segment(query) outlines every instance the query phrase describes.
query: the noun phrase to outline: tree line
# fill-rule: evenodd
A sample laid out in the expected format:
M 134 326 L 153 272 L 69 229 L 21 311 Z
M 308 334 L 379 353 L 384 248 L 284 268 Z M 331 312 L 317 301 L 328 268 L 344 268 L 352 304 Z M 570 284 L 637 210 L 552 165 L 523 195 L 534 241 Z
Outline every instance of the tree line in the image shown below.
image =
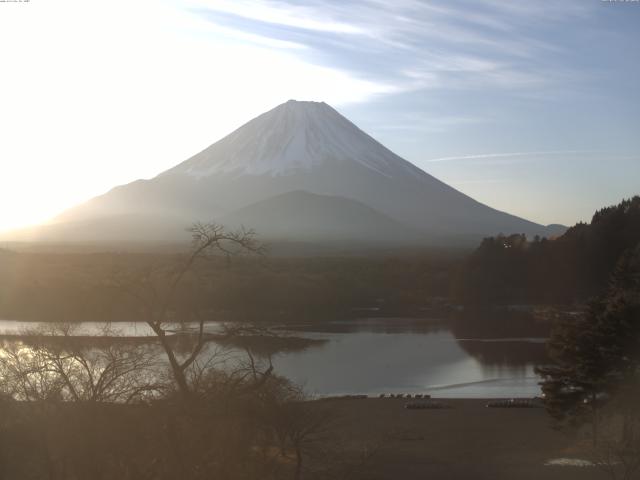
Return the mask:
M 27 478 L 55 480 L 100 479 L 250 479 L 352 478 L 352 472 L 365 469 L 371 445 L 345 446 L 332 429 L 334 418 L 329 403 L 309 401 L 303 390 L 275 373 L 269 356 L 257 356 L 248 343 L 242 348 L 230 348 L 210 343 L 203 326 L 210 313 L 202 293 L 214 288 L 207 264 L 215 256 L 260 255 L 261 248 L 250 231 L 231 232 L 216 224 L 197 224 L 192 227 L 193 245 L 187 255 L 163 258 L 163 262 L 141 268 L 136 265 L 121 269 L 111 277 L 111 287 L 136 305 L 136 315 L 152 329 L 155 342 L 146 344 L 121 342 L 117 337 L 99 344 L 89 344 L 74 334 L 74 324 L 49 324 L 18 339 L 5 340 L 0 349 L 0 479 Z M 279 335 L 266 327 L 246 324 L 222 327 L 219 337 L 228 341 L 251 335 Z M 197 326 L 189 335 L 174 335 L 172 328 L 187 321 Z M 105 329 L 104 337 L 113 334 Z
M 353 316 L 362 308 L 379 308 L 381 314 L 415 313 L 432 297 L 448 297 L 452 277 L 465 251 L 427 251 L 420 253 L 373 257 L 276 257 L 272 255 L 236 257 L 230 264 L 224 256 L 212 256 L 197 266 L 198 272 L 207 278 L 207 284 L 195 289 L 189 289 L 185 282 L 175 295 L 174 305 L 183 315 L 189 315 L 190 304 L 194 299 L 206 306 L 217 320 L 259 322 L 320 321 Z M 122 277 L 124 272 L 152 272 L 160 265 L 171 265 L 182 256 L 177 253 L 153 254 L 123 252 L 103 253 L 38 253 L 21 251 L 0 253 L 0 318 L 17 320 L 67 322 L 94 321 L 139 321 L 139 303 L 115 284 L 114 277 Z
M 456 276 L 453 289 L 458 300 L 467 304 L 503 304 L 507 303 L 552 304 L 583 302 L 600 293 L 606 288 L 608 280 L 622 254 L 640 242 L 640 196 L 635 196 L 616 205 L 604 208 L 595 213 L 590 223 L 579 223 L 567 230 L 565 234 L 555 239 L 538 238 L 529 239 L 523 234 L 502 235 L 486 238 L 464 263 Z
M 636 196 L 617 205 L 601 209 L 595 213 L 590 224 L 579 223 L 557 239 L 528 239 L 523 235 L 499 236 L 485 239 L 462 267 L 456 294 L 468 305 L 523 303 L 586 303 L 584 311 L 564 312 L 555 317 L 547 347 L 550 360 L 538 367 L 546 407 L 558 427 L 578 433 L 587 428 L 593 464 L 602 469 L 613 479 L 631 479 L 640 474 L 640 197 Z
M 603 293 L 593 298 L 584 314 L 565 316 L 556 321 L 548 345 L 551 363 L 537 369 L 542 378 L 542 386 L 548 411 L 561 427 L 575 429 L 586 425 L 590 426 L 590 434 L 595 460 L 614 479 L 635 479 L 640 472 L 640 243 L 633 249 L 627 250 L 618 261 Z

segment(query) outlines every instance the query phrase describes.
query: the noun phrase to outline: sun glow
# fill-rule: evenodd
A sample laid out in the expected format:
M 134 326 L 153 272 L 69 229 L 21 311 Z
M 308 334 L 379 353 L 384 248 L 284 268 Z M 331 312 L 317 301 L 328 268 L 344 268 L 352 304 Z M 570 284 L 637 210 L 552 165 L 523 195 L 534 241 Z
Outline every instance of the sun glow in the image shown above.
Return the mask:
M 375 94 L 392 91 L 390 87 L 350 76 L 342 71 L 303 62 L 293 52 L 302 47 L 284 42 L 275 44 L 257 36 L 238 35 L 223 26 L 212 24 L 171 2 L 146 1 L 132 2 L 119 1 L 103 2 L 67 1 L 62 2 L 3 3 L 0 18 L 0 41 L 4 73 L 0 79 L 0 131 L 4 132 L 0 148 L 1 205 L 0 230 L 41 222 L 64 209 L 103 192 L 116 185 L 153 176 L 202 149 L 256 115 L 291 98 L 327 101 L 334 105 L 365 100 Z

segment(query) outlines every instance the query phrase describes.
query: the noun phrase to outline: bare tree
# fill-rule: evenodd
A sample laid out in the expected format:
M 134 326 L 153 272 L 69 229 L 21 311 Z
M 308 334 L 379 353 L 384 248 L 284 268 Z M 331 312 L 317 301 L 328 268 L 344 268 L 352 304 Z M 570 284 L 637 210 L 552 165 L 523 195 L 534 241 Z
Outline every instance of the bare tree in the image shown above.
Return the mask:
M 55 400 L 64 401 L 115 402 L 128 403 L 160 392 L 165 388 L 158 374 L 158 366 L 153 351 L 147 346 L 129 344 L 117 339 L 116 332 L 105 326 L 102 338 L 111 337 L 99 346 L 86 344 L 86 339 L 73 337 L 73 326 L 66 324 L 55 324 L 39 330 L 24 332 L 21 340 L 5 342 L 0 357 L 0 373 L 5 394 L 17 400 L 30 401 Z
M 169 363 L 170 370 L 178 390 L 183 397 L 190 397 L 193 393 L 193 387 L 189 381 L 194 375 L 188 371 L 192 367 L 197 371 L 208 364 L 197 361 L 206 343 L 212 338 L 205 333 L 206 318 L 196 299 L 192 299 L 182 306 L 187 309 L 189 320 L 195 321 L 197 326 L 195 334 L 190 336 L 191 343 L 186 347 L 183 343 L 183 352 L 177 352 L 175 339 L 169 330 L 176 323 L 185 324 L 185 318 L 176 318 L 175 302 L 179 293 L 186 295 L 183 287 L 188 283 L 188 290 L 195 291 L 205 286 L 207 280 L 196 268 L 199 262 L 215 255 L 222 255 L 229 259 L 240 254 L 262 254 L 265 248 L 255 240 L 255 231 L 243 229 L 236 231 L 228 231 L 221 225 L 213 223 L 196 223 L 188 230 L 192 236 L 191 250 L 187 256 L 173 265 L 150 268 L 116 280 L 116 286 L 137 301 L 145 321 L 156 335 Z
M 306 459 L 315 455 L 322 451 L 330 436 L 335 413 L 329 404 L 310 401 L 301 388 L 285 379 L 277 377 L 280 381 L 271 382 L 271 387 L 266 390 L 262 400 L 263 406 L 263 418 L 277 445 L 280 457 L 290 458 L 293 463 L 293 479 L 298 480 L 302 478 Z
M 307 396 L 301 388 L 292 384 L 285 379 L 269 383 L 271 387 L 266 389 L 270 396 L 264 399 L 265 417 L 268 428 L 272 433 L 279 455 L 291 467 L 287 470 L 292 480 L 299 480 L 306 478 L 334 480 L 339 479 L 368 478 L 367 472 L 372 462 L 389 439 L 385 437 L 374 437 L 363 443 L 351 441 L 342 429 L 339 411 L 333 401 L 315 400 Z

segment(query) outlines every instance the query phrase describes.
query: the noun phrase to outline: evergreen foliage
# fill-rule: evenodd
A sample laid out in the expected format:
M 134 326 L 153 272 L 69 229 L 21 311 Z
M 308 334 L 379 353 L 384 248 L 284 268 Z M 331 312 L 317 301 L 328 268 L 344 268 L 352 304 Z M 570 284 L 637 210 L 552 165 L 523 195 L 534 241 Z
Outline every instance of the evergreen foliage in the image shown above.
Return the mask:
M 636 196 L 617 205 L 601 209 L 595 213 L 590 224 L 580 223 L 568 229 L 564 235 L 555 239 L 537 238 L 529 240 L 523 235 L 498 236 L 485 239 L 459 272 L 455 285 L 455 291 L 457 298 L 467 304 L 482 303 L 568 303 L 584 301 L 603 292 L 618 260 L 624 252 L 640 243 L 640 196 Z
M 634 415 L 637 410 L 640 386 L 640 245 L 623 254 L 615 269 L 606 292 L 590 303 L 587 313 L 583 315 L 567 316 L 556 324 L 549 343 L 549 352 L 554 364 L 537 370 L 543 377 L 542 387 L 550 414 L 562 423 L 573 425 L 590 422 L 594 429 L 594 440 L 597 436 L 598 416 L 604 405 L 612 407 L 610 411 L 626 416 Z

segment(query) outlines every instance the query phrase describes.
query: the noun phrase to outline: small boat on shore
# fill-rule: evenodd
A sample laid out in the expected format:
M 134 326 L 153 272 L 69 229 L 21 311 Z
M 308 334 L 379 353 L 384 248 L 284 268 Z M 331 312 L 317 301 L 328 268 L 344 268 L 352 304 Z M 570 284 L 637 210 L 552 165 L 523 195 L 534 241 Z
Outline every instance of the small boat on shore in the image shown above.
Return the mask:
M 404 406 L 405 409 L 413 410 L 434 409 L 442 409 L 451 408 L 449 404 L 441 401 L 428 399 L 428 400 L 417 401 L 406 403 Z
M 489 401 L 486 405 L 487 408 L 538 408 L 543 406 L 541 402 L 535 399 L 523 398 L 512 398 L 510 399 L 505 399 L 495 400 Z

